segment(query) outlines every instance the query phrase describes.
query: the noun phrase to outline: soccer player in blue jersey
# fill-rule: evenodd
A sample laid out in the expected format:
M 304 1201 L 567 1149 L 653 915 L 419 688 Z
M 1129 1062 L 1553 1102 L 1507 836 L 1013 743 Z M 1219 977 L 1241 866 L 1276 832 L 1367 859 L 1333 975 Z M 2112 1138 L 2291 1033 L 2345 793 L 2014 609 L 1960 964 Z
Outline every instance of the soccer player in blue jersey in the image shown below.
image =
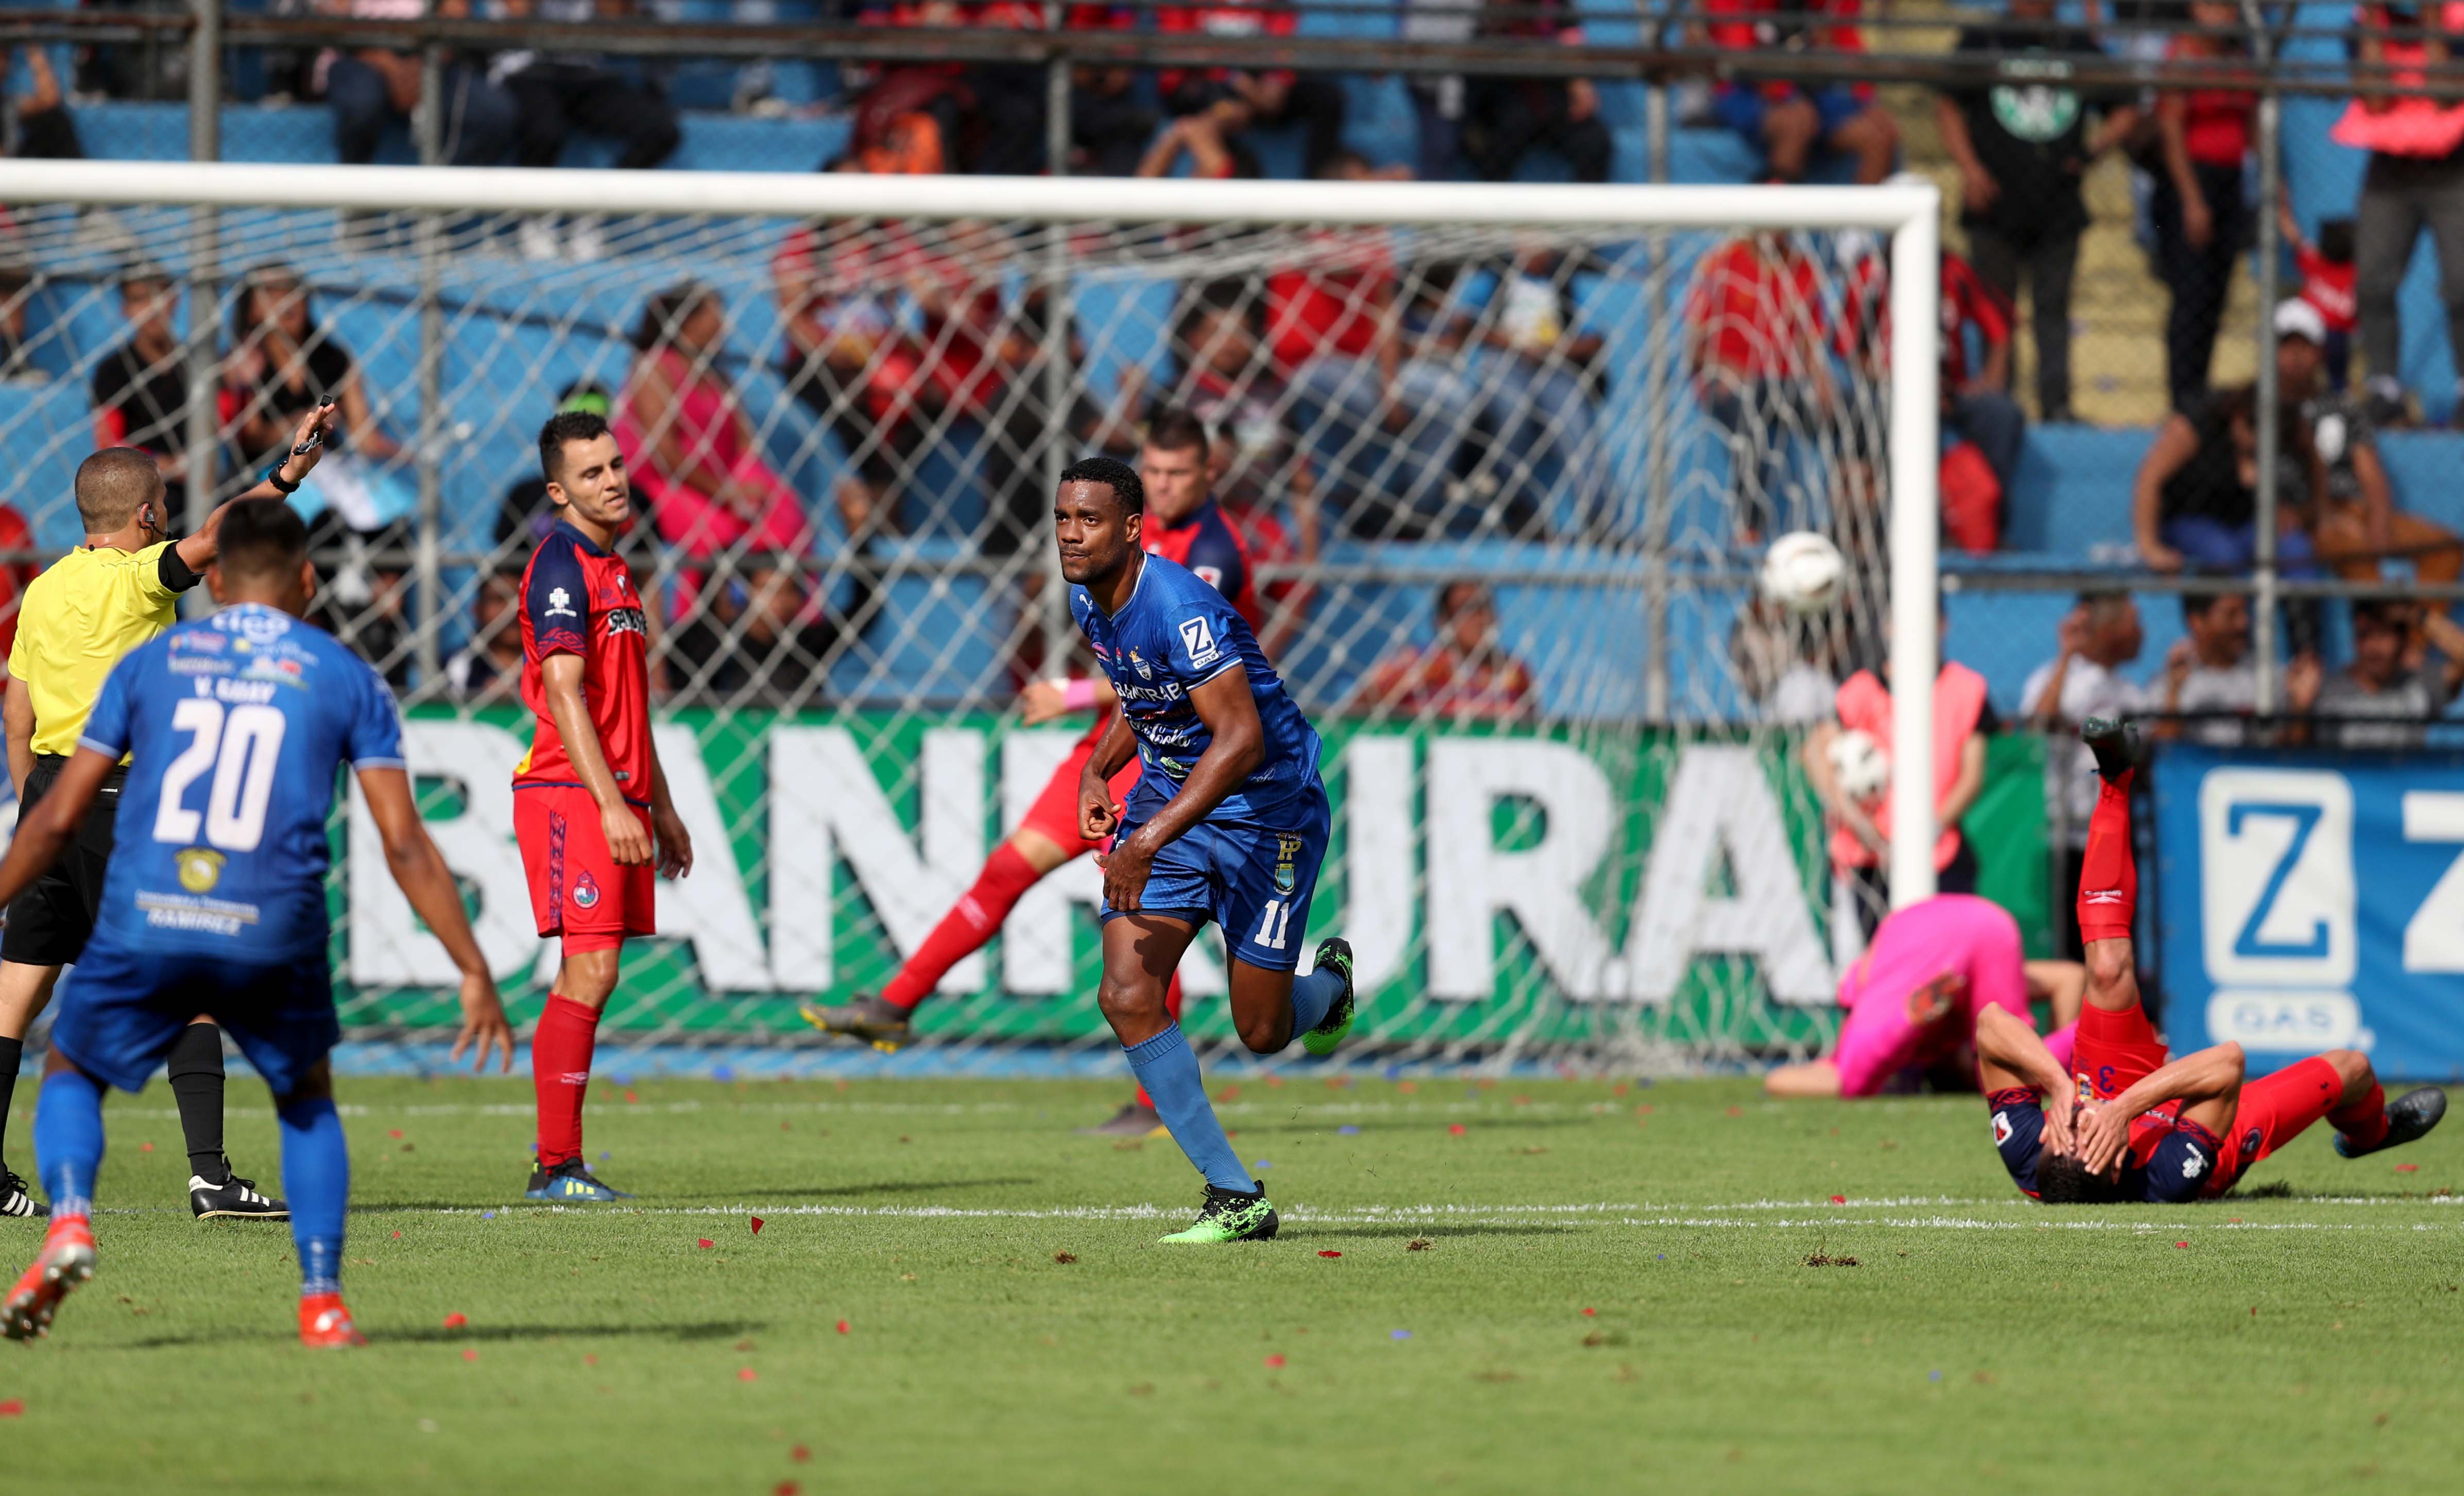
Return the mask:
M 1163 1243 L 1208 1243 L 1272 1238 L 1280 1221 L 1214 1116 L 1196 1058 L 1164 1003 L 1166 986 L 1198 929 L 1211 918 L 1222 926 L 1229 956 L 1230 1008 L 1243 1042 L 1256 1053 L 1281 1052 L 1297 1036 L 1311 1054 L 1330 1055 L 1351 1030 L 1354 1010 L 1350 946 L 1338 937 L 1322 941 L 1308 976 L 1294 976 L 1330 826 L 1330 806 L 1318 771 L 1320 739 L 1290 698 L 1234 604 L 1185 567 L 1141 549 L 1143 489 L 1136 471 L 1111 458 L 1089 458 L 1065 470 L 1055 503 L 1056 540 L 1075 619 L 1122 705 L 1080 777 L 1080 815 L 1086 839 L 1116 838 L 1104 857 L 1102 1010 L 1176 1141 L 1206 1179 L 1199 1221 Z M 1123 804 L 1112 803 L 1109 781 L 1136 755 L 1143 772 Z
M 301 621 L 315 585 L 303 522 L 285 504 L 271 499 L 233 503 L 221 519 L 219 557 L 205 575 L 221 612 L 180 626 L 126 655 L 109 674 L 67 768 L 22 824 L 0 867 L 0 901 L 15 896 L 61 854 L 122 755 L 131 759 L 96 929 L 62 990 L 34 1125 L 38 1175 L 50 1197 L 51 1223 L 39 1256 L 0 1305 L 0 1328 L 12 1340 L 44 1335 L 60 1301 L 95 1270 L 90 1199 L 103 1151 L 102 1087 L 140 1090 L 193 1018 L 209 1011 L 271 1087 L 281 1132 L 283 1177 L 302 1275 L 299 1337 L 312 1348 L 362 1343 L 339 1291 L 348 1179 L 346 1145 L 332 1096 L 328 1054 L 340 1035 L 327 968 L 327 825 L 342 763 L 355 769 L 395 880 L 460 969 L 463 1022 L 453 1056 L 475 1045 L 481 1067 L 493 1048 L 509 1070 L 514 1040 L 451 874 L 423 827 L 406 770 L 396 704 L 377 672 L 326 633 Z

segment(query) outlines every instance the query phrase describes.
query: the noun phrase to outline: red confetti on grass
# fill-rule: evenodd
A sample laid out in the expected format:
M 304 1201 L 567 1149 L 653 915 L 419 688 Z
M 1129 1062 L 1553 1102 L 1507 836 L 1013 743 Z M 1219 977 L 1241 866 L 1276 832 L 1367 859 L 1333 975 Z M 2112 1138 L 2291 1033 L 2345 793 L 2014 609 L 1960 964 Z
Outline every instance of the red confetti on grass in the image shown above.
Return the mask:
M 635 1104 L 639 1101 L 635 1092 L 628 1089 L 624 1093 L 627 1104 Z
M 1322 1258 L 1339 1258 L 1343 1255 L 1339 1250 L 1322 1249 L 1316 1254 Z
M 774 1496 L 800 1496 L 801 1486 L 797 1481 L 781 1481 L 774 1488 Z
M 791 1461 L 798 1463 L 808 1463 L 811 1457 L 811 1452 L 808 1446 L 799 1442 L 791 1448 L 790 1455 Z
M 1266 1355 L 1264 1360 L 1264 1364 L 1269 1369 L 1280 1369 L 1286 1365 L 1286 1357 L 1279 1353 Z
M 392 1238 L 396 1240 L 401 1240 L 403 1233 L 398 1230 L 392 1233 Z
M 757 1379 L 756 1370 L 748 1366 L 740 1369 L 737 1375 L 738 1381 L 749 1382 Z
M 1597 1313 L 1596 1308 L 1591 1307 L 1586 1307 L 1580 1310 L 1582 1315 L 1589 1317 L 1595 1317 Z
M 849 1334 L 849 1324 L 846 1319 L 841 1319 L 836 1322 L 836 1331 L 843 1335 Z
M 140 1152 L 149 1154 L 154 1151 L 154 1145 L 150 1142 L 143 1142 L 140 1146 Z
M 1467 1132 L 1466 1126 L 1460 1123 L 1450 1125 L 1448 1131 L 1451 1135 L 1464 1135 Z
M 458 1330 L 466 1328 L 468 1323 L 466 1315 L 458 1310 L 446 1315 L 443 1320 L 443 1328 L 449 1330 Z
M 466 1362 L 474 1362 L 480 1357 L 477 1349 L 465 1349 L 462 1354 Z
M 587 1366 L 597 1366 L 599 1358 L 594 1353 L 585 1353 L 584 1359 Z
M 1744 1108 L 1737 1106 L 1731 1106 L 1727 1109 L 1727 1114 L 1731 1117 L 1738 1117 L 1744 1115 Z
M 394 1129 L 388 1131 L 388 1136 L 392 1139 L 399 1140 L 403 1138 L 404 1134 L 403 1131 L 399 1129 Z
M 2189 1249 L 2190 1243 L 2186 1241 L 2178 1241 L 2174 1244 L 2177 1249 Z
M 25 1409 L 22 1399 L 11 1399 L 0 1401 L 0 1418 L 17 1418 L 23 1416 Z
M 1847 1203 L 1847 1199 L 1842 1195 L 1835 1194 L 1828 1197 L 1829 1202 L 1838 1206 Z
M 715 1243 L 712 1239 L 697 1239 L 697 1245 L 699 1249 L 712 1249 Z
M 752 1233 L 758 1236 L 765 1223 L 761 1217 L 749 1217 L 749 1222 Z
M 2417 1173 L 2419 1165 L 2410 1163 L 2399 1163 L 2394 1166 L 2395 1172 L 2402 1173 Z

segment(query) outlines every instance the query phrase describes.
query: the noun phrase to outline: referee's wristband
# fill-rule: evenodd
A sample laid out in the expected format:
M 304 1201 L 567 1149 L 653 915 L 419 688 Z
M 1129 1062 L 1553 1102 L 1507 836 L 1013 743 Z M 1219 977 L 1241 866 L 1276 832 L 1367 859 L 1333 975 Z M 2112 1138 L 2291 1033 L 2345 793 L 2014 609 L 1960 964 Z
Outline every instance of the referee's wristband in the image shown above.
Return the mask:
M 282 475 L 282 463 L 278 461 L 268 470 L 263 480 L 276 490 L 277 493 L 287 495 L 297 492 L 301 484 L 286 480 Z

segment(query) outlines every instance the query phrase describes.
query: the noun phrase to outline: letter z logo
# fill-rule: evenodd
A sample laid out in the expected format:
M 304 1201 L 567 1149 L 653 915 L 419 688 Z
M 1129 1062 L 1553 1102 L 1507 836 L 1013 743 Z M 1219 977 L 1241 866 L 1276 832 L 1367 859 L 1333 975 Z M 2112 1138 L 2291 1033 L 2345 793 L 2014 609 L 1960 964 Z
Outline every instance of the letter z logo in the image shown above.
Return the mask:
M 1212 664 L 1218 656 L 1218 648 L 1207 621 L 1201 617 L 1182 621 L 1177 627 L 1190 665 L 1195 668 Z

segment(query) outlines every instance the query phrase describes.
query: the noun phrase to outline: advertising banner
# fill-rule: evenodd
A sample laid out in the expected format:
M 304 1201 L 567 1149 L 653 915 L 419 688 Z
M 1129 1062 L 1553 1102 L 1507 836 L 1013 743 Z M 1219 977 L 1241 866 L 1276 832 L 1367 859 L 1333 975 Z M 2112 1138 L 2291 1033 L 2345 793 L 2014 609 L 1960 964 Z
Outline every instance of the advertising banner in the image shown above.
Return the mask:
M 2158 949 L 2167 998 L 2164 1024 L 2177 1053 L 2231 1039 L 2244 1045 L 2255 1073 L 2331 1047 L 2362 1049 L 2385 1076 L 2430 1080 L 2464 1077 L 2464 755 L 2435 753 L 2378 755 L 2170 746 L 2154 769 Z

